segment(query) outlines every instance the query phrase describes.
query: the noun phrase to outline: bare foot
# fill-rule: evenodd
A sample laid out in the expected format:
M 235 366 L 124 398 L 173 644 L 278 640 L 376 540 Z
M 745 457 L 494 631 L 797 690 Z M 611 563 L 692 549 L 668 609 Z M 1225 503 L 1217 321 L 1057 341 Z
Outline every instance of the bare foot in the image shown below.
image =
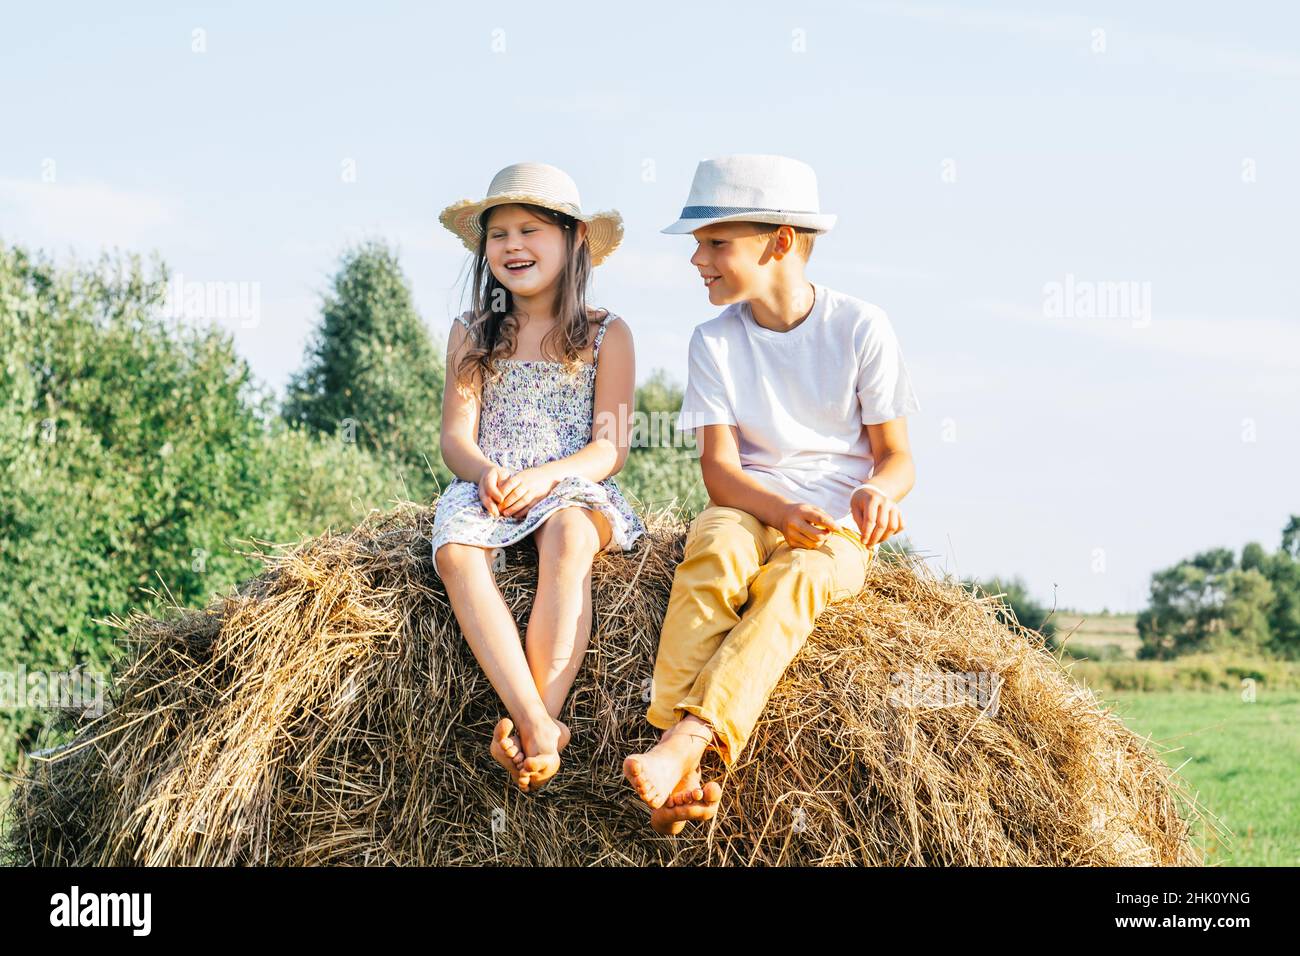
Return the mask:
M 550 719 L 545 726 L 531 733 L 520 732 L 521 749 L 524 755 L 518 782 L 519 788 L 525 792 L 537 792 L 558 772 L 560 765 L 559 752 L 562 748 L 561 740 L 567 738 L 568 728 L 557 720 Z
M 648 752 L 627 757 L 624 763 L 625 776 L 643 801 L 654 810 L 663 806 L 681 781 L 697 766 L 711 737 L 711 730 L 707 724 L 693 717 L 688 717 L 664 734 L 659 743 Z
M 697 766 L 678 785 L 663 806 L 651 811 L 651 826 L 658 834 L 674 837 L 684 829 L 688 821 L 701 821 L 711 819 L 716 815 L 722 793 L 720 784 L 712 781 L 701 786 L 701 775 Z
M 535 792 L 541 789 L 559 771 L 560 763 L 558 749 L 551 752 L 540 752 L 533 756 L 525 758 L 519 780 L 520 789 L 526 792 Z
M 519 734 L 514 731 L 514 725 L 509 717 L 501 719 L 495 727 L 490 748 L 492 755 L 510 775 L 512 780 L 524 791 L 530 788 L 521 780 L 527 758 Z M 554 722 L 559 731 L 556 756 L 566 748 L 570 741 L 571 733 L 567 725 L 555 719 Z
M 525 757 L 518 736 L 514 731 L 513 721 L 508 717 L 500 719 L 494 730 L 490 750 L 493 757 L 510 775 L 512 780 L 519 786 Z

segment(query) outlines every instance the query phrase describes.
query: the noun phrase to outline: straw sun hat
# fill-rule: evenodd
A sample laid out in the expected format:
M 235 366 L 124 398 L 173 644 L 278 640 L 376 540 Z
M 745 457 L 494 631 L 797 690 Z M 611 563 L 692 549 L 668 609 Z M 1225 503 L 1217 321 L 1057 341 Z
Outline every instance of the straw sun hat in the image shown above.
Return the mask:
M 495 206 L 511 203 L 528 203 L 563 213 L 587 224 L 586 240 L 593 266 L 598 265 L 619 246 L 623 237 L 622 218 L 616 210 L 582 213 L 578 189 L 571 177 L 556 167 L 540 163 L 525 162 L 507 166 L 493 177 L 486 197 L 481 200 L 464 199 L 445 208 L 439 217 L 441 223 L 460 238 L 469 251 L 476 252 L 481 235 L 479 219 L 482 213 Z

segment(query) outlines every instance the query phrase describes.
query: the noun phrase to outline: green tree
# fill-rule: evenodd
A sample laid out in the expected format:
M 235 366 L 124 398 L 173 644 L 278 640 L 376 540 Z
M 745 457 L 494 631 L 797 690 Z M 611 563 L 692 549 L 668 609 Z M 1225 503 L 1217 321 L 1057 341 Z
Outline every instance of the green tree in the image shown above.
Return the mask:
M 1300 515 L 1291 515 L 1283 530 L 1281 549 L 1284 554 L 1295 560 L 1300 560 Z
M 1209 644 L 1213 650 L 1238 650 L 1252 652 L 1266 651 L 1270 642 L 1269 609 L 1274 599 L 1273 586 L 1261 570 L 1234 568 L 1225 575 L 1223 580 L 1224 600 L 1221 615 L 1210 637 Z
M 1283 552 L 1270 557 L 1263 570 L 1272 588 L 1273 600 L 1268 610 L 1268 624 L 1270 635 L 1268 648 L 1274 655 L 1288 659 L 1300 659 L 1300 562 Z
M 441 403 L 446 363 L 416 311 L 395 251 L 374 239 L 346 251 L 324 299 L 321 322 L 308 346 L 303 368 L 291 378 L 282 412 L 287 421 L 379 454 L 401 469 L 413 500 L 427 500 L 454 477 L 442 462 L 440 451 Z
M 1156 572 L 1153 576 L 1148 607 L 1138 614 L 1136 624 L 1141 642 L 1138 657 L 1144 659 L 1165 659 L 1185 653 L 1207 649 L 1211 635 L 1221 626 L 1226 589 L 1226 575 L 1236 566 L 1231 549 L 1219 548 L 1201 553 L 1172 567 Z
M 1273 600 L 1268 611 L 1268 623 L 1270 635 L 1269 649 L 1277 656 L 1289 659 L 1300 659 L 1300 515 L 1291 515 L 1283 530 L 1281 546 L 1277 552 L 1258 561 L 1259 570 L 1267 577 L 1272 588 Z
M 57 267 L 39 255 L 0 244 L 0 467 L 5 490 L 0 507 L 0 672 L 59 673 L 80 666 L 105 675 L 118 654 L 120 633 L 107 622 L 136 608 L 155 613 L 162 609 L 154 591 L 194 607 L 252 575 L 261 565 L 246 555 L 256 541 L 291 542 L 331 525 L 351 526 L 361 510 L 382 505 L 397 489 L 378 461 L 356 448 L 318 441 L 280 421 L 268 396 L 255 387 L 228 334 L 167 321 L 157 315 L 168 276 L 160 263 L 150 273 L 138 256 L 102 258 L 98 265 Z M 5 708 L 0 716 L 0 767 L 13 767 L 17 748 L 31 749 L 47 719 L 43 712 Z
M 683 390 L 673 383 L 663 369 L 657 369 L 636 391 L 636 414 L 633 422 L 632 447 L 623 468 L 616 477 L 620 488 L 645 507 L 654 508 L 678 505 L 686 517 L 693 517 L 707 504 L 708 496 L 701 475 L 693 438 L 676 431 L 676 419 L 683 400 Z
M 1268 554 L 1262 545 L 1256 542 L 1251 542 L 1243 547 L 1239 565 L 1242 570 L 1263 570 L 1268 562 Z
M 1049 647 L 1056 648 L 1057 625 L 1051 620 L 1051 611 L 1032 597 L 1026 584 L 1019 575 L 1007 580 L 995 577 L 987 580 L 968 579 L 965 583 L 971 589 L 991 595 L 1002 594 L 1001 603 L 997 610 L 998 617 L 1006 624 L 1018 623 L 1025 628 L 1037 631 L 1043 635 Z
M 1139 658 L 1166 658 L 1191 651 L 1224 649 L 1247 650 L 1290 659 L 1300 658 L 1300 515 L 1291 515 L 1283 529 L 1280 549 L 1270 555 L 1257 541 L 1245 545 L 1237 562 L 1228 548 L 1212 549 L 1153 575 L 1149 605 L 1136 619 L 1142 643 Z

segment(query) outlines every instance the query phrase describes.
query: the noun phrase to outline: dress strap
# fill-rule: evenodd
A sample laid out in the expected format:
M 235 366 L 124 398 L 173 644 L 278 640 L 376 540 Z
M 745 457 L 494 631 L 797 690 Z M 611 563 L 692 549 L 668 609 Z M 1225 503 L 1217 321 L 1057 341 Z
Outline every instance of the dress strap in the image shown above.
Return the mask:
M 466 317 L 469 313 L 467 312 L 462 314 L 455 317 L 454 321 L 458 322 L 465 326 L 467 330 L 470 328 L 470 324 Z
M 607 311 L 607 315 L 598 328 L 593 344 L 593 367 L 598 361 L 599 351 L 602 340 L 609 323 L 613 319 L 617 317 L 614 313 Z

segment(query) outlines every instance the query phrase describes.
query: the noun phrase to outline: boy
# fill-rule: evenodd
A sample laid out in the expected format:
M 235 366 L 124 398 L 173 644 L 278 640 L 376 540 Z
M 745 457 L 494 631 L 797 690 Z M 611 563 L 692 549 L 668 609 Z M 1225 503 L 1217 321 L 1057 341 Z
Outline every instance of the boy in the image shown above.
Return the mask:
M 904 415 L 920 411 L 892 324 L 879 308 L 805 279 L 804 268 L 816 235 L 830 230 L 837 217 L 820 213 L 815 172 L 805 163 L 779 156 L 736 155 L 700 162 L 681 218 L 662 232 L 694 235 L 698 246 L 692 258 L 720 315 L 696 328 L 690 344 L 688 385 L 677 427 L 695 431 L 709 504 L 690 525 L 662 628 L 647 720 L 665 732 L 654 749 L 625 758 L 624 775 L 652 810 L 651 823 L 658 833 L 678 834 L 688 821 L 713 818 L 722 794 L 718 782 L 701 783 L 700 760 L 709 745 L 734 767 L 772 690 L 807 638 L 824 605 L 859 593 L 876 546 L 904 528 L 898 504 L 916 480 Z

